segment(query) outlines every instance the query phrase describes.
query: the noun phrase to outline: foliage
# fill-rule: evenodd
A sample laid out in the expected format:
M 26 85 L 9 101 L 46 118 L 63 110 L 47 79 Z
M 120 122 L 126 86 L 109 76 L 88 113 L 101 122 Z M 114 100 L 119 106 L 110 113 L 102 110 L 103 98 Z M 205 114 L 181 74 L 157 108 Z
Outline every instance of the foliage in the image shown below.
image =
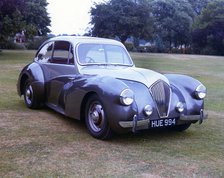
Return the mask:
M 198 52 L 206 54 L 215 54 L 224 55 L 224 4 L 224 0 L 215 0 L 208 4 L 208 5 L 196 19 L 194 24 L 194 28 L 193 37 L 194 48 L 198 49 L 197 53 Z
M 126 41 L 128 37 L 132 36 L 136 38 L 144 38 L 149 39 L 151 35 L 152 29 L 152 19 L 150 15 L 150 11 L 149 4 L 144 0 L 133 1 L 131 0 L 110 0 L 110 1 L 98 4 L 95 4 L 95 7 L 92 7 L 90 12 L 92 17 L 91 22 L 93 26 L 91 32 L 92 36 L 105 37 L 109 37 L 113 38 L 117 35 L 123 44 Z
M 48 39 L 48 37 L 35 37 L 37 38 L 33 38 L 31 41 L 30 39 L 26 45 L 26 48 L 29 49 L 33 49 L 37 50 L 41 45 L 42 43 Z
M 14 43 L 13 40 L 9 40 L 1 44 L 0 42 L 0 47 L 1 45 L 2 49 L 11 49 L 20 50 L 18 49 L 22 50 L 26 49 L 26 46 L 22 43 Z
M 94 5 L 90 10 L 92 27 L 87 35 L 100 37 L 113 38 L 118 37 L 121 42 L 125 44 L 126 39 L 132 37 L 132 44 L 126 44 L 128 50 L 143 50 L 138 47 L 140 39 L 148 40 L 152 45 L 148 51 L 153 52 L 163 52 L 180 53 L 189 52 L 203 54 L 209 54 L 224 55 L 224 6 L 224 0 L 108 0 Z M 32 42 L 33 36 L 38 35 L 46 36 L 49 31 L 50 19 L 46 10 L 47 0 L 0 0 L 0 48 L 9 48 L 7 47 L 17 48 L 10 40 L 17 33 L 23 31 L 28 39 L 28 48 L 36 48 L 39 43 L 36 39 Z
M 135 48 L 133 43 L 128 42 L 124 42 L 126 43 L 124 44 L 127 50 L 130 51 L 134 51 Z
M 22 28 L 25 24 L 24 20 L 22 18 L 22 13 L 21 15 L 22 8 L 24 4 L 24 1 L 20 0 L 1 0 L 0 3 L 0 32 L 1 30 L 0 37 L 0 41 L 4 41 L 10 36 L 15 35 L 16 32 L 18 32 L 18 30 L 22 30 Z
M 161 40 L 163 44 L 164 44 L 167 49 L 167 46 L 171 52 L 172 47 L 176 47 L 184 45 L 186 46 L 191 43 L 190 42 L 190 32 L 191 26 L 193 22 L 194 17 L 194 13 L 191 4 L 186 0 L 153 0 L 151 3 L 153 16 L 155 19 L 155 24 L 154 22 L 155 28 L 156 30 L 154 34 L 155 40 L 159 41 Z
M 112 38 L 116 36 L 124 43 L 127 38 L 132 36 L 134 47 L 133 49 L 128 46 L 131 50 L 138 49 L 138 40 L 142 38 L 150 41 L 152 45 L 148 51 L 165 52 L 186 53 L 184 52 L 191 53 L 216 54 L 223 55 L 223 46 L 224 42 L 223 37 L 223 9 L 222 0 L 120 0 L 110 0 L 103 3 L 95 4 L 95 7 L 92 7 L 90 12 L 92 17 L 91 22 L 93 26 L 89 34 L 93 36 Z
M 212 1 L 210 0 L 188 0 L 191 5 L 193 9 L 196 14 L 196 15 L 200 15 L 202 10 L 205 8 L 206 8 L 207 4 Z
M 8 40 L 9 37 L 13 37 L 16 33 L 23 31 L 25 31 L 26 37 L 31 38 L 35 35 L 39 33 L 40 34 L 45 35 L 50 31 L 48 27 L 50 24 L 50 19 L 48 16 L 46 9 L 47 4 L 46 0 L 1 0 L 0 3 L 0 41 L 2 42 Z
M 48 14 L 46 8 L 48 4 L 46 1 L 47 0 L 26 0 L 26 9 L 23 13 L 24 18 L 26 22 L 26 28 L 27 34 L 30 34 L 30 38 L 31 37 L 38 34 L 39 35 L 47 35 L 48 32 L 50 32 L 48 26 L 50 26 L 50 19 L 48 16 Z

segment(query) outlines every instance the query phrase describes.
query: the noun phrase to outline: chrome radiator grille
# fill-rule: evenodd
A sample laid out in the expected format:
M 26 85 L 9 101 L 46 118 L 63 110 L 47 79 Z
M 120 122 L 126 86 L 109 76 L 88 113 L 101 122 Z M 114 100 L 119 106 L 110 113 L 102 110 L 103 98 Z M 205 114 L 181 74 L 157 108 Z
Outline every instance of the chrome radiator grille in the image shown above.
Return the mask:
M 158 81 L 150 88 L 152 96 L 157 106 L 157 107 L 160 117 L 167 117 L 169 108 L 171 89 L 170 91 L 170 86 L 166 83 L 160 80 L 161 81 Z

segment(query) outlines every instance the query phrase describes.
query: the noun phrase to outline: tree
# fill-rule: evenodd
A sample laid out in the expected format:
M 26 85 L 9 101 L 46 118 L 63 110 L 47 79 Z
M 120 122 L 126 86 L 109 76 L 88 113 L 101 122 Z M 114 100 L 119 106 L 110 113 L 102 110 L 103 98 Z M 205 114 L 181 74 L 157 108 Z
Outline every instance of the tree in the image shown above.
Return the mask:
M 17 32 L 21 32 L 22 30 L 26 32 L 27 37 L 31 37 L 39 32 L 40 32 L 44 35 L 50 32 L 48 26 L 50 26 L 50 19 L 48 16 L 46 9 L 47 4 L 46 0 L 0 0 L 0 32 L 1 30 L 0 37 L 0 41 L 6 41 L 9 37 L 13 37 Z
M 27 32 L 27 34 L 31 37 L 37 34 L 41 35 L 45 35 L 50 31 L 48 27 L 49 25 L 50 27 L 50 22 L 51 22 L 47 12 L 46 8 L 48 4 L 46 1 L 47 0 L 24 0 L 26 1 L 25 5 L 26 10 L 23 12 L 22 12 L 24 19 L 25 23 L 26 21 L 26 26 L 25 28 Z
M 188 0 L 190 4 L 191 4 L 193 9 L 196 14 L 196 15 L 200 15 L 202 10 L 205 8 L 206 8 L 207 4 L 213 0 Z
M 111 0 L 105 3 L 95 4 L 95 7 L 92 7 L 90 12 L 92 17 L 91 22 L 93 26 L 91 30 L 91 35 L 101 37 L 109 37 L 113 38 L 117 35 L 123 44 L 126 41 L 128 37 L 132 36 L 136 38 L 143 38 L 150 39 L 152 32 L 152 19 L 150 15 L 150 10 L 148 2 L 145 0 Z
M 14 34 L 19 31 L 16 30 L 23 28 L 21 27 L 25 25 L 25 22 L 23 21 L 21 12 L 24 2 L 25 1 L 19 0 L 20 1 L 14 0 L 1 0 L 0 3 L 0 31 L 1 31 L 0 35 L 0 39 L 1 41 L 5 41 L 9 36 L 16 35 Z
M 155 31 L 154 35 L 156 39 L 160 41 L 162 40 L 165 45 L 171 50 L 172 46 L 176 47 L 190 44 L 191 35 L 190 31 L 193 21 L 194 17 L 194 13 L 192 7 L 188 1 L 186 0 L 153 0 L 152 2 L 151 0 L 152 12 L 153 16 L 155 19 Z
M 193 39 L 194 46 L 202 53 L 209 54 L 215 54 L 224 55 L 224 4 L 224 0 L 215 0 L 211 2 L 210 2 L 205 9 L 203 9 L 201 14 L 197 17 L 194 24 Z

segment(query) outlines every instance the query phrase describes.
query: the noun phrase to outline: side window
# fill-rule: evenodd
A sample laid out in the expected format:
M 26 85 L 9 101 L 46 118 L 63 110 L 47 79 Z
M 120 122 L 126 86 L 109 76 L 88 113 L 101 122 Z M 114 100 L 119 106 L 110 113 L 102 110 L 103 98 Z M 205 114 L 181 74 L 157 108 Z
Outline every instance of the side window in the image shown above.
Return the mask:
M 56 41 L 54 46 L 54 50 L 52 60 L 51 58 L 51 63 L 64 64 L 74 64 L 74 56 L 72 51 L 72 46 L 69 42 L 65 41 Z
M 45 44 L 41 49 L 38 54 L 37 57 L 38 62 L 45 63 L 49 62 L 52 56 L 53 46 L 54 43 L 52 42 L 48 42 L 50 43 Z

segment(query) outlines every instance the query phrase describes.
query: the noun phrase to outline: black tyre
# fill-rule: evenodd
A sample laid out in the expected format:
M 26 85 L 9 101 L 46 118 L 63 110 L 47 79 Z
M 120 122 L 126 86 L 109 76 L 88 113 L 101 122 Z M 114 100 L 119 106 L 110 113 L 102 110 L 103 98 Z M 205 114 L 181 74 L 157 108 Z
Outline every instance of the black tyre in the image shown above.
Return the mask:
M 188 124 L 178 125 L 177 125 L 173 127 L 172 126 L 172 130 L 182 132 L 186 130 L 190 127 L 191 123 Z
M 92 95 L 89 99 L 86 104 L 85 113 L 85 122 L 88 130 L 90 134 L 91 135 L 96 138 L 99 139 L 105 140 L 111 138 L 112 134 L 112 130 L 110 129 L 104 107 L 97 95 Z
M 27 107 L 32 109 L 36 109 L 40 107 L 41 104 L 36 96 L 36 95 L 31 84 L 32 83 L 27 80 L 25 83 L 24 91 L 23 93 L 24 97 L 24 101 Z

